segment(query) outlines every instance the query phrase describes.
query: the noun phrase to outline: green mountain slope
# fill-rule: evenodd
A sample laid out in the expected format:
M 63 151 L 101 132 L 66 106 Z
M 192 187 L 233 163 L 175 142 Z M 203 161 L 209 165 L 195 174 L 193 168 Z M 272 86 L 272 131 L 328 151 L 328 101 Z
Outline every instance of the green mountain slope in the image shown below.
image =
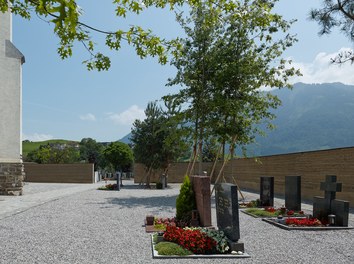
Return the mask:
M 282 106 L 273 112 L 278 116 L 273 122 L 277 126 L 276 130 L 268 132 L 268 136 L 264 138 L 258 136 L 257 140 L 258 144 L 249 148 L 257 155 L 268 155 L 295 152 L 354 146 L 354 86 L 345 85 L 340 83 L 322 84 L 307 84 L 299 83 L 294 85 L 293 90 L 278 90 L 273 92 L 282 100 Z

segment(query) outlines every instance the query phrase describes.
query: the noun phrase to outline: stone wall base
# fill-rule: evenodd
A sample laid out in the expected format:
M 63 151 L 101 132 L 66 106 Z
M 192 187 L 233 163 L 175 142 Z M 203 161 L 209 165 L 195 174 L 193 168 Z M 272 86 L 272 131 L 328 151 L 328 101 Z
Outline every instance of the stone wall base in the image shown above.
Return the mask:
M 0 195 L 22 195 L 22 190 L 25 173 L 24 172 L 22 163 L 0 163 Z

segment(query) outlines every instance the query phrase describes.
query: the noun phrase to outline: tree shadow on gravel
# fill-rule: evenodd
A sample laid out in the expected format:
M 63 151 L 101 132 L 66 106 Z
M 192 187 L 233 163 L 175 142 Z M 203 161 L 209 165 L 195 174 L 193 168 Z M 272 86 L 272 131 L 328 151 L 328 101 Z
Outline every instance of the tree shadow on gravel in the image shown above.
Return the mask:
M 177 195 L 173 195 L 175 196 L 153 197 L 140 197 L 118 198 L 107 198 L 107 204 L 116 205 L 121 207 L 130 208 L 140 207 L 142 206 L 146 208 L 158 208 L 162 210 L 166 209 L 167 210 L 175 207 Z

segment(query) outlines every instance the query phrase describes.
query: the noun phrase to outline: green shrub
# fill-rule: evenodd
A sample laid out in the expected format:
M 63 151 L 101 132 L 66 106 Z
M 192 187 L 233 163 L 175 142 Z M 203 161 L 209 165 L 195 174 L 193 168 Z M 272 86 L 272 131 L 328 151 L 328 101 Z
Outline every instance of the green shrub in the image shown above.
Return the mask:
M 195 210 L 196 208 L 195 196 L 189 176 L 185 176 L 183 184 L 181 185 L 180 192 L 176 200 L 176 217 L 177 221 L 182 221 L 186 223 L 189 223 L 191 219 L 192 214 L 192 210 Z
M 156 189 L 162 189 L 163 187 L 163 186 L 161 182 L 157 182 L 156 185 Z
M 160 255 L 177 255 L 182 256 L 186 255 L 190 255 L 194 254 L 190 251 L 186 249 L 185 249 L 179 245 L 171 242 L 161 242 L 156 245 L 155 246 L 155 250 L 159 252 L 157 253 Z

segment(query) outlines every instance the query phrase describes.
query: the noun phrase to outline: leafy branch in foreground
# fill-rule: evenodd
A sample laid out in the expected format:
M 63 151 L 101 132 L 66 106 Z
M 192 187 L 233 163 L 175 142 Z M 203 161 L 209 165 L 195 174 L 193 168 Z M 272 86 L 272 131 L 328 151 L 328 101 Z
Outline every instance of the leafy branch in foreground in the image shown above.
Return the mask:
M 334 28 L 339 28 L 341 32 L 349 38 L 351 42 L 354 42 L 354 0 L 324 0 L 321 8 L 316 9 L 312 9 L 310 13 L 310 19 L 315 21 L 319 24 L 320 28 L 319 35 L 330 34 Z M 341 64 L 349 61 L 354 64 L 354 52 L 351 50 L 345 50 L 338 53 L 336 57 L 331 59 L 331 63 Z
M 158 57 L 159 64 L 166 64 L 169 54 L 177 56 L 180 45 L 178 39 L 167 40 L 153 34 L 152 30 L 144 29 L 138 25 L 132 25 L 127 29 L 103 30 L 82 22 L 80 19 L 83 14 L 83 9 L 78 5 L 76 0 L 0 0 L 0 11 L 5 12 L 9 10 L 14 14 L 18 15 L 26 19 L 30 19 L 33 13 L 46 20 L 50 23 L 54 25 L 54 33 L 59 39 L 58 53 L 61 58 L 65 59 L 73 55 L 73 48 L 76 41 L 82 43 L 89 53 L 89 59 L 84 61 L 89 70 L 95 69 L 99 71 L 109 69 L 111 65 L 111 61 L 109 57 L 96 49 L 96 44 L 92 37 L 94 32 L 106 35 L 105 44 L 109 49 L 118 51 L 121 47 L 122 40 L 133 47 L 140 58 L 144 58 L 148 56 Z M 222 0 L 214 2 L 210 0 L 204 1 L 192 0 L 188 1 L 178 0 L 114 0 L 113 3 L 115 7 L 113 11 L 118 18 L 125 19 L 134 14 L 138 15 L 148 8 L 167 9 L 172 13 L 176 7 L 186 6 L 195 7 L 199 6 L 204 2 L 208 4 L 211 8 L 223 10 L 223 12 L 232 12 L 237 8 L 237 4 L 230 0 Z

